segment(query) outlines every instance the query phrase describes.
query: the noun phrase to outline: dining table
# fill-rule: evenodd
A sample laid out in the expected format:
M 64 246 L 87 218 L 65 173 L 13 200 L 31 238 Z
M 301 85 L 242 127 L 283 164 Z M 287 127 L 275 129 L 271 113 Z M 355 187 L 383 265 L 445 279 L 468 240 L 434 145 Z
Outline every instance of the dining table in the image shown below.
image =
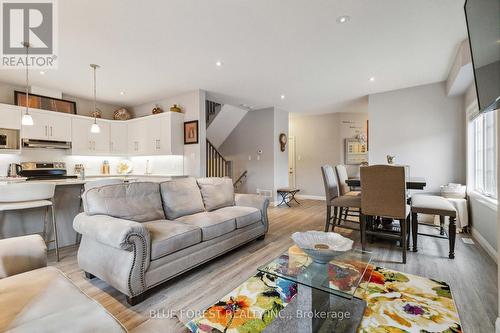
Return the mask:
M 412 190 L 423 190 L 426 186 L 427 184 L 425 178 L 421 177 L 411 177 L 407 179 L 406 183 L 407 189 Z M 353 177 L 355 178 L 350 178 L 346 180 L 346 184 L 350 187 L 362 187 L 361 181 L 359 177 Z

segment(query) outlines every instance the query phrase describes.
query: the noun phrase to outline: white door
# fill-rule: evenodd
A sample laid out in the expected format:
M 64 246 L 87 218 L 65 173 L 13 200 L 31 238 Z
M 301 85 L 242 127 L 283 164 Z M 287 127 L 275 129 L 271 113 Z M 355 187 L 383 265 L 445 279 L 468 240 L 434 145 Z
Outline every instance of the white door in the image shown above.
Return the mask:
M 92 149 L 94 154 L 98 155 L 109 154 L 110 148 L 110 132 L 109 123 L 98 119 L 97 122 L 100 128 L 100 133 L 91 133 L 89 126 L 90 137 L 92 144 Z
M 22 138 L 42 140 L 46 140 L 49 139 L 49 126 L 46 120 L 46 114 L 44 113 L 33 110 L 29 111 L 29 113 L 32 117 L 34 125 L 30 126 L 22 126 Z
M 289 148 L 288 146 L 289 156 L 289 186 L 292 187 L 296 187 L 296 158 L 295 145 L 296 147 L 295 137 L 291 136 L 290 136 L 288 140 Z
M 45 118 L 47 126 L 48 138 L 49 140 L 60 141 L 65 141 L 67 142 L 72 140 L 71 131 L 71 117 L 63 115 L 59 115 L 54 113 L 55 114 L 46 114 Z
M 127 127 L 127 123 L 123 122 L 117 122 L 115 121 L 110 123 L 110 153 L 114 155 L 127 155 L 128 144 Z
M 72 154 L 77 155 L 91 155 L 93 146 L 92 141 L 90 135 L 90 129 L 93 121 L 89 119 L 79 118 L 72 118 Z

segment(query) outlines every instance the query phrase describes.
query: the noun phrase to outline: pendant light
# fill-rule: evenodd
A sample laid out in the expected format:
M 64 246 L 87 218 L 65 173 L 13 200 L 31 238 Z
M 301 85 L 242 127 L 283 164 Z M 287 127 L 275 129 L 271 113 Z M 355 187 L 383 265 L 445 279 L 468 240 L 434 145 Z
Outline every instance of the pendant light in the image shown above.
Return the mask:
M 26 71 L 26 104 L 25 113 L 23 114 L 22 121 L 22 125 L 27 126 L 33 126 L 34 122 L 32 117 L 29 113 L 29 62 L 28 64 L 29 58 L 29 50 L 30 44 L 27 42 L 23 42 L 22 44 L 26 49 L 26 65 L 25 63 Z
M 100 66 L 96 64 L 90 64 L 90 66 L 93 70 L 93 84 L 94 104 L 94 122 L 91 127 L 90 131 L 92 132 L 90 133 L 100 133 L 100 128 L 98 124 L 97 123 L 97 115 L 96 96 L 96 71 Z

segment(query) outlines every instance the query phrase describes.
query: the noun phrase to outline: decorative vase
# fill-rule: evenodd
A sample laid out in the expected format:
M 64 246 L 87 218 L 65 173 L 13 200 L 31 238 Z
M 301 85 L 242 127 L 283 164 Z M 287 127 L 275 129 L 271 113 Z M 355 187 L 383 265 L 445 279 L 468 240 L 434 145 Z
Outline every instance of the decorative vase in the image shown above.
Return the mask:
M 174 104 L 170 109 L 171 112 L 176 112 L 181 113 L 182 111 L 180 107 L 176 104 Z
M 157 104 L 152 110 L 152 114 L 159 114 L 163 112 L 163 111 Z
M 91 112 L 90 116 L 93 118 L 102 118 L 102 114 L 101 111 L 98 110 L 96 111 Z
M 132 118 L 130 113 L 127 109 L 123 108 L 121 108 L 113 112 L 113 119 L 116 120 L 128 120 Z

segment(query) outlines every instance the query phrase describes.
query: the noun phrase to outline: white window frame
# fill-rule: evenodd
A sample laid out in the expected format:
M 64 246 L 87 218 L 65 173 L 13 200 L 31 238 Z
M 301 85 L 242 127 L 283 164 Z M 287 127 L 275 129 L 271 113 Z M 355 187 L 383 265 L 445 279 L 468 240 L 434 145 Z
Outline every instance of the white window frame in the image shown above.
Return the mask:
M 497 151 L 497 139 L 498 133 L 496 112 L 490 112 L 479 115 L 470 122 L 470 138 L 472 141 L 472 163 L 473 173 L 472 171 L 473 185 L 473 190 L 491 199 L 497 200 L 497 188 L 498 184 L 497 175 L 498 162 Z

